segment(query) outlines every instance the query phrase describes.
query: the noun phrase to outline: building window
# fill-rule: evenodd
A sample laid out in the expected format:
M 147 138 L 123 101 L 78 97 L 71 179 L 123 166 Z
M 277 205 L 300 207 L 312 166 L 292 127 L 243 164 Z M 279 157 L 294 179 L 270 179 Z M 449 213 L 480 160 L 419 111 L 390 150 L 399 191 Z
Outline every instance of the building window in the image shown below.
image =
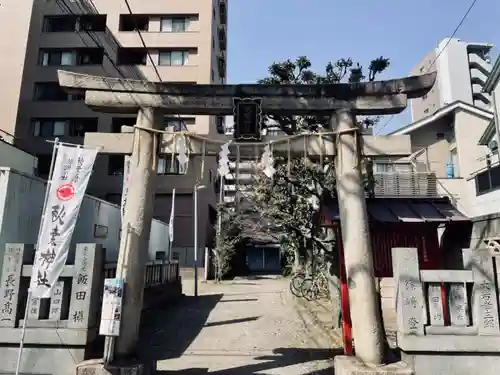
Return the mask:
M 60 87 L 58 82 L 39 82 L 34 84 L 34 101 L 69 101 L 84 100 L 85 96 L 84 93 L 69 94 Z
M 159 59 L 158 64 L 164 66 L 177 66 L 188 65 L 189 57 L 189 51 L 166 51 L 164 52 L 159 52 Z
M 33 135 L 37 137 L 48 137 L 46 138 L 61 136 L 83 137 L 86 132 L 96 132 L 97 130 L 98 118 L 85 118 L 63 119 L 54 119 L 46 118 L 44 119 L 36 119 L 32 120 Z
M 490 168 L 484 171 L 477 174 L 475 178 L 476 184 L 476 194 L 480 195 L 496 190 L 500 188 L 500 164 Z
M 44 17 L 43 32 L 71 32 L 76 31 L 76 27 L 78 16 L 66 15 L 59 16 L 48 16 Z
M 164 119 L 164 123 L 165 131 L 167 128 L 171 128 L 171 131 L 178 132 L 184 131 L 187 130 L 187 126 L 190 125 L 194 125 L 195 123 L 195 118 L 193 117 L 181 117 L 183 118 L 175 117 L 176 118 L 165 116 Z
M 167 18 L 163 18 L 161 19 L 161 23 L 160 30 L 163 32 L 187 32 L 189 28 L 190 20 L 188 17 L 171 17 Z
M 119 31 L 142 31 L 146 32 L 149 28 L 149 15 L 123 14 L 120 17 Z
M 98 122 L 98 118 L 86 118 L 82 119 L 73 119 L 69 121 L 69 136 L 74 137 L 84 137 L 86 132 L 97 132 Z
M 117 57 L 117 65 L 146 65 L 148 57 L 147 50 L 143 48 L 118 48 Z
M 98 65 L 102 64 L 104 55 L 104 48 L 83 48 L 75 50 L 40 50 L 39 64 L 43 66 L 60 66 L 83 65 Z
M 108 174 L 111 175 L 118 176 L 122 176 L 124 173 L 124 162 L 125 158 L 124 155 L 110 155 L 109 157 L 108 170 Z
M 33 120 L 32 125 L 33 135 L 37 137 L 45 137 L 64 136 L 66 131 L 67 124 L 67 120 L 53 119 L 40 119 L 38 120 Z
M 166 155 L 158 159 L 157 173 L 160 175 L 182 175 L 186 173 L 181 166 L 178 161 L 176 157 L 172 158 L 172 155 Z
M 137 120 L 136 116 L 132 117 L 116 117 L 112 118 L 112 125 L 111 132 L 114 133 L 121 133 L 121 127 L 124 126 L 135 126 Z
M 51 163 L 52 159 L 52 155 L 37 155 L 37 165 L 36 172 L 35 174 L 40 177 L 45 177 L 45 178 L 49 177 Z
M 110 194 L 106 194 L 105 199 L 106 201 L 117 205 L 121 205 L 121 194 L 112 193 Z
M 104 32 L 106 29 L 106 15 L 84 15 L 80 16 L 72 15 L 59 15 L 55 16 L 44 16 L 43 31 L 46 32 L 64 32 L 85 31 Z
M 401 163 L 391 163 L 375 162 L 374 165 L 374 173 L 410 173 L 412 170 L 412 166 L 411 164 Z
M 106 31 L 106 20 L 107 16 L 105 15 L 87 14 L 89 15 L 83 15 L 79 17 L 77 26 L 79 31 L 85 31 L 102 32 Z

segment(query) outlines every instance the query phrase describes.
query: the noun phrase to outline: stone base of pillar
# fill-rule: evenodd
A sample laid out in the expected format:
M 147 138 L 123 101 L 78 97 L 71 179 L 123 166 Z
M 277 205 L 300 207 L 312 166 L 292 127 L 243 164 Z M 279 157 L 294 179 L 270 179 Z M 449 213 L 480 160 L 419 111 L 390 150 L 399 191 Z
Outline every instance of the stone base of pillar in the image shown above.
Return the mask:
M 334 359 L 334 371 L 335 375 L 414 375 L 414 370 L 404 362 L 399 362 L 373 367 L 365 364 L 355 357 L 351 356 L 336 356 Z
M 76 375 L 149 375 L 155 372 L 155 366 L 147 366 L 144 364 L 136 362 L 122 362 L 118 361 L 110 365 L 105 365 L 103 359 L 95 359 L 82 362 L 76 365 Z

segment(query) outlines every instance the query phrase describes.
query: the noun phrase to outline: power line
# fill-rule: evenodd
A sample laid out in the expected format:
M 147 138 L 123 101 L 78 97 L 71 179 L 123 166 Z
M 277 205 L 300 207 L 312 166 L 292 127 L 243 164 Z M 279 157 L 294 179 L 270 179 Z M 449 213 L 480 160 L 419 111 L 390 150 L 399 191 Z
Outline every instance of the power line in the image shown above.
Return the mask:
M 95 37 L 95 36 L 91 34 L 89 30 L 83 29 L 86 33 L 92 40 L 97 46 L 103 50 L 103 54 L 110 62 L 114 68 L 122 78 L 126 78 L 122 71 L 118 67 L 111 57 L 109 55 L 104 47 L 99 42 Z M 63 0 L 56 0 L 56 3 L 61 10 L 69 13 L 74 16 L 77 16 L 71 9 L 67 3 Z M 90 48 L 89 44 L 87 42 L 81 34 L 79 30 L 75 30 L 77 34 L 85 45 Z M 105 71 L 104 67 L 103 68 Z
M 146 51 L 148 57 L 159 80 L 159 82 L 163 82 L 163 81 L 156 65 L 153 60 L 151 55 L 142 35 L 142 34 L 139 29 L 136 21 L 134 20 L 136 32 L 137 32 L 142 44 Z M 124 0 L 130 15 L 132 16 L 134 15 L 130 6 L 128 0 Z
M 451 36 L 447 41 L 444 46 L 438 53 L 436 57 L 432 63 L 429 66 L 425 72 L 429 72 L 430 68 L 435 64 L 441 55 L 447 47 L 456 34 L 463 24 L 471 11 L 476 4 L 477 0 L 473 0 L 471 4 L 462 18 L 454 30 Z M 381 133 L 391 122 L 394 119 L 395 115 L 392 115 L 388 120 L 379 130 L 375 135 L 377 135 Z
M 135 25 L 136 32 L 137 32 L 142 44 L 145 49 L 150 62 L 151 63 L 156 74 L 159 80 L 159 82 L 163 82 L 163 81 L 160 74 L 158 69 L 151 55 L 143 37 L 141 32 L 138 27 L 136 20 L 135 22 L 134 21 Z M 183 118 L 178 114 L 176 115 L 182 127 L 187 131 L 187 127 Z M 130 15 L 134 15 L 129 3 L 128 0 L 124 0 Z
M 118 73 L 121 77 L 125 79 L 127 78 L 111 57 L 104 46 L 99 42 L 98 38 L 94 35 L 88 30 L 84 29 L 85 33 L 89 36 L 96 45 L 103 50 L 103 54 L 109 61 L 113 67 Z M 61 10 L 69 13 L 74 16 L 79 16 L 73 12 L 70 7 L 65 0 L 56 0 L 57 5 Z M 144 46 L 160 82 L 162 82 L 162 80 L 158 70 L 148 50 L 144 40 L 137 27 L 136 28 L 137 32 L 138 32 L 143 45 Z M 80 30 L 75 30 L 77 34 L 80 38 L 85 46 L 90 47 L 85 39 L 80 32 Z M 180 115 L 177 115 L 182 127 L 187 131 L 187 127 L 184 121 Z M 95 13 L 99 16 L 99 13 L 95 5 L 92 0 L 88 0 L 91 4 Z M 131 13 L 131 9 L 127 1 L 126 1 L 130 14 L 133 15 L 133 13 Z M 103 65 L 103 69 L 106 70 Z M 81 9 L 85 11 L 85 9 Z

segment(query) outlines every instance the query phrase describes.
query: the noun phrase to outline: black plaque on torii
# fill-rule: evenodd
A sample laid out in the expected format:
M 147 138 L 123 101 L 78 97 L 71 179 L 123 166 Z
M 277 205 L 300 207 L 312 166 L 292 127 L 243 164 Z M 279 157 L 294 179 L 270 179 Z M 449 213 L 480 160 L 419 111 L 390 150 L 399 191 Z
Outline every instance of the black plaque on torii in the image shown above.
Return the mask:
M 237 141 L 246 141 L 250 142 L 261 141 L 262 102 L 262 98 L 233 98 L 234 120 L 234 133 L 233 138 Z

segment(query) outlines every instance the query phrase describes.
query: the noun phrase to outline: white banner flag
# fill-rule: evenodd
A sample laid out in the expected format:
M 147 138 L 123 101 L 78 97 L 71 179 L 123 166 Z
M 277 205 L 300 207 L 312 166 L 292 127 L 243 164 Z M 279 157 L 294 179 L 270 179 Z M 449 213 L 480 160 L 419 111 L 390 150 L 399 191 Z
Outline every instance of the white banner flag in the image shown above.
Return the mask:
M 42 298 L 49 298 L 53 287 L 60 275 L 66 262 L 73 232 L 75 227 L 79 211 L 92 171 L 98 150 L 78 147 L 70 147 L 56 144 L 57 151 L 52 174 L 48 187 L 47 198 L 45 210 L 42 214 L 42 223 L 37 245 L 34 264 L 30 284 L 30 291 L 33 297 Z
M 124 221 L 125 211 L 125 207 L 127 200 L 128 193 L 131 173 L 131 159 L 129 155 L 125 155 L 124 164 L 123 186 L 122 192 L 121 203 L 121 216 L 122 224 Z
M 171 246 L 172 246 L 174 238 L 174 227 L 175 207 L 175 194 L 176 190 L 174 189 L 173 188 L 172 197 L 171 210 L 169 224 L 169 237 Z

